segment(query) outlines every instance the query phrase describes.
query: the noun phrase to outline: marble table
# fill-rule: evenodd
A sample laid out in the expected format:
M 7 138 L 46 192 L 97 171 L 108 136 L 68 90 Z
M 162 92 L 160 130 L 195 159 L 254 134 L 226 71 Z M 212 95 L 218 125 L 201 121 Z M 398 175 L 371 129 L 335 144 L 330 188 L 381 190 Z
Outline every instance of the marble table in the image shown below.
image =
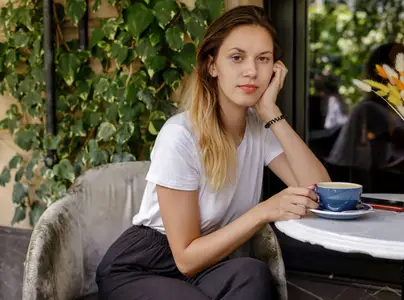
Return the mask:
M 361 253 L 370 255 L 377 258 L 391 259 L 403 261 L 402 280 L 402 291 L 401 298 L 404 299 L 404 213 L 400 213 L 386 210 L 377 210 L 354 220 L 332 220 L 320 218 L 309 212 L 307 216 L 302 219 L 276 222 L 275 225 L 281 232 L 295 239 L 300 241 L 322 246 L 328 249 L 348 253 Z

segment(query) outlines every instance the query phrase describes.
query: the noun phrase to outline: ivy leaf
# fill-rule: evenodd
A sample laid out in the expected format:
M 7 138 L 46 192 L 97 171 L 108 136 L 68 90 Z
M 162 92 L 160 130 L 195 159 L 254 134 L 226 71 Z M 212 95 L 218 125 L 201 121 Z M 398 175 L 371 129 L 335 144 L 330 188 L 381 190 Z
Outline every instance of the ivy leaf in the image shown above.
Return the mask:
M 15 182 L 13 188 L 12 199 L 13 203 L 18 204 L 18 205 L 22 204 L 24 200 L 28 195 L 28 186 L 19 182 Z
M 202 38 L 206 30 L 207 25 L 206 21 L 201 14 L 201 12 L 195 9 L 191 12 L 190 13 L 187 9 L 183 9 L 182 12 L 184 23 L 186 30 L 189 35 L 195 43 L 197 45 L 198 45 Z
M 191 73 L 195 65 L 196 61 L 196 52 L 194 44 L 190 43 L 186 43 L 182 51 L 176 54 L 172 57 L 173 62 L 187 73 Z
M 91 127 L 95 127 L 99 125 L 101 121 L 102 117 L 101 113 L 99 112 L 90 112 L 90 113 L 87 120 L 86 121 L 90 124 L 87 124 Z
M 11 68 L 16 66 L 15 65 L 17 61 L 16 51 L 14 49 L 10 49 L 6 51 L 5 62 L 6 63 L 4 63 L 7 68 Z
M 146 104 L 146 108 L 149 110 L 153 109 L 152 108 L 152 105 L 154 101 L 153 95 L 151 93 L 148 89 L 141 89 L 137 94 L 138 99 L 142 101 L 142 102 Z
M 143 38 L 136 44 L 135 49 L 136 54 L 141 60 L 143 63 L 149 57 L 155 56 L 157 54 L 158 50 L 158 49 L 152 46 L 148 38 Z
M 153 111 L 150 116 L 148 131 L 153 135 L 157 135 L 159 131 L 160 131 L 166 120 L 166 117 L 164 113 L 160 111 Z
M 26 216 L 26 210 L 25 206 L 19 206 L 15 208 L 14 213 L 13 220 L 12 218 L 11 224 L 12 226 L 24 220 Z
M 164 30 L 157 26 L 155 26 L 151 25 L 147 33 L 147 35 L 152 46 L 154 47 L 159 44 L 165 39 L 165 35 Z
M 31 160 L 28 164 L 26 168 L 26 177 L 29 181 L 30 180 L 33 178 L 34 174 L 34 169 L 36 165 L 37 167 L 37 162 L 36 162 L 33 160 Z
M 4 119 L 0 120 L 0 130 L 7 129 L 8 129 L 8 119 Z M 12 132 L 11 134 L 13 134 Z
M 5 79 L 8 89 L 12 91 L 13 93 L 16 89 L 16 86 L 18 82 L 17 75 L 12 73 L 9 73 L 5 78 Z
M 0 186 L 4 186 L 3 187 L 8 183 L 9 183 L 9 182 L 11 178 L 10 174 L 10 170 L 8 168 L 4 167 L 1 174 L 0 175 Z
M 126 58 L 128 54 L 128 47 L 119 43 L 115 42 L 114 42 L 111 48 L 111 57 L 115 58 L 117 66 L 120 66 Z
M 89 42 L 89 49 L 93 48 L 96 45 L 104 38 L 104 31 L 100 28 L 98 27 L 94 29 L 92 33 L 91 38 Z
M 108 161 L 109 156 L 107 152 L 104 150 L 97 148 L 95 148 L 89 152 L 89 159 L 88 159 L 91 166 L 92 167 L 96 167 L 103 164 L 107 163 Z
M 18 131 L 15 136 L 14 140 L 15 144 L 19 146 L 22 149 L 27 151 L 38 147 L 40 143 L 37 137 L 37 135 L 32 128 L 23 128 Z
M 130 44 L 131 40 L 131 36 L 128 32 L 124 31 L 121 31 L 118 36 L 116 40 L 123 45 L 128 44 Z
M 106 37 L 110 40 L 114 40 L 118 27 L 122 22 L 122 19 L 112 18 L 102 22 L 102 30 L 105 36 Z
M 73 24 L 77 25 L 79 21 L 80 20 L 81 20 L 85 13 L 87 8 L 87 2 L 84 0 L 66 0 L 66 14 L 71 20 Z
M 96 85 L 95 88 L 95 95 L 97 95 L 101 97 L 105 96 L 104 95 L 107 91 L 110 84 L 108 80 L 109 79 L 102 77 Z
M 114 101 L 119 98 L 120 94 L 120 88 L 116 82 L 111 82 L 113 83 L 110 83 L 107 90 L 105 94 L 104 93 L 105 100 L 112 103 Z
M 77 86 L 77 95 L 83 100 L 87 100 L 89 95 L 90 89 L 92 85 L 92 81 L 88 80 L 86 81 L 79 81 L 78 85 Z
M 81 120 L 75 120 L 74 124 L 71 128 L 71 129 L 73 136 L 82 137 L 86 136 L 86 134 L 83 127 L 83 121 Z
M 125 152 L 126 153 L 120 154 L 116 154 L 112 157 L 112 161 L 113 163 L 126 162 L 135 161 L 136 159 L 133 154 Z
M 77 56 L 72 53 L 64 53 L 60 56 L 59 61 L 59 65 L 57 69 L 65 81 L 68 86 L 71 86 L 73 84 L 76 75 L 79 70 L 81 63 Z
M 165 83 L 173 89 L 175 90 L 176 89 L 180 86 L 181 81 L 181 77 L 179 71 L 176 69 L 168 69 L 164 71 L 163 76 Z
M 93 5 L 92 8 L 93 12 L 96 12 L 99 8 L 102 2 L 102 0 L 95 0 Z
M 18 168 L 20 169 L 16 172 L 14 180 L 16 181 L 14 182 L 19 182 L 21 179 L 23 175 L 25 169 L 24 167 L 20 167 L 22 168 Z
M 30 224 L 31 226 L 35 226 L 35 225 L 38 221 L 44 212 L 45 212 L 46 208 L 43 204 L 42 206 L 39 202 L 34 202 L 32 206 L 29 214 Z
M 14 36 L 15 46 L 18 48 L 23 48 L 28 46 L 30 42 L 30 35 L 21 29 L 14 34 Z
M 183 33 L 178 25 L 175 26 L 168 29 L 167 30 L 165 36 L 167 42 L 170 48 L 174 50 L 174 51 L 178 51 L 182 49 L 184 45 L 184 33 Z
M 132 122 L 125 122 L 127 123 L 120 124 L 120 125 L 117 130 L 115 138 L 117 143 L 120 144 L 122 144 L 128 141 L 131 137 L 133 135 L 135 126 L 134 125 Z
M 136 40 L 140 38 L 141 33 L 153 22 L 154 17 L 151 11 L 144 5 L 140 3 L 135 3 L 125 10 L 124 14 L 125 22 L 127 29 L 132 35 Z
M 115 103 L 105 103 L 106 117 L 110 122 L 115 123 L 118 119 L 118 105 Z
M 8 169 L 13 169 L 18 167 L 23 160 L 23 157 L 21 155 L 17 154 L 15 154 L 9 162 L 8 167 L 10 168 Z
M 44 140 L 44 145 L 45 149 L 53 150 L 57 150 L 62 139 L 62 137 L 58 135 L 56 136 L 51 135 L 47 135 Z
M 120 105 L 118 110 L 119 114 L 120 121 L 123 122 L 130 122 L 136 119 L 142 114 L 146 111 L 145 106 L 142 102 L 138 101 L 133 107 L 129 105 Z
M 137 87 L 139 89 L 143 89 L 147 87 L 149 78 L 145 70 L 144 69 L 140 69 L 133 75 L 131 83 Z
M 169 24 L 174 17 L 178 11 L 178 6 L 175 1 L 176 0 L 164 0 L 162 1 L 158 1 L 155 5 L 153 9 L 153 13 L 156 18 L 157 18 L 159 26 L 163 29 L 164 29 L 167 24 Z
M 224 9 L 224 3 L 223 1 L 213 0 L 199 0 L 195 2 L 196 8 L 203 10 L 207 10 L 209 15 L 209 22 L 213 22 L 216 18 L 220 16 Z
M 147 59 L 145 63 L 148 73 L 148 74 L 152 79 L 155 74 L 163 69 L 167 66 L 167 61 L 166 57 L 162 56 L 152 56 Z
M 116 129 L 114 125 L 108 122 L 102 122 L 98 130 L 97 137 L 97 141 L 99 141 L 104 140 L 102 141 L 107 141 L 113 136 L 116 131 Z
M 57 164 L 53 167 L 53 171 L 55 175 L 59 177 L 61 179 L 67 180 L 72 183 L 73 183 L 75 179 L 75 175 L 74 168 L 71 162 L 67 159 L 63 159 Z

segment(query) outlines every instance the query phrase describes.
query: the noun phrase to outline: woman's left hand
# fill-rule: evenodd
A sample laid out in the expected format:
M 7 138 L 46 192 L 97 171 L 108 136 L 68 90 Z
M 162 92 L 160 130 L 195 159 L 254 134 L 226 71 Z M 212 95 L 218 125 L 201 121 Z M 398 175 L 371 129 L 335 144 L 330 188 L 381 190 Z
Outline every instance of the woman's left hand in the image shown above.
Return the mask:
M 268 122 L 271 117 L 273 116 L 269 116 L 274 107 L 276 107 L 276 100 L 279 92 L 282 88 L 284 84 L 285 78 L 288 72 L 286 66 L 279 59 L 274 65 L 273 69 L 274 75 L 271 80 L 267 88 L 263 94 L 254 107 L 263 122 Z

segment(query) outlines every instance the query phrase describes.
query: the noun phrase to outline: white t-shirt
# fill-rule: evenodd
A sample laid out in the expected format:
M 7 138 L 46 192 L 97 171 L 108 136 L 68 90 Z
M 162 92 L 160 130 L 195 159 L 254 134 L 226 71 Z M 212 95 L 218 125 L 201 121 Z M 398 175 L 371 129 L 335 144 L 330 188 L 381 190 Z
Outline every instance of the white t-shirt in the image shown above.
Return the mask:
M 133 219 L 133 225 L 144 225 L 165 233 L 164 227 L 160 213 L 156 189 L 156 184 L 177 190 L 198 190 L 200 217 L 201 234 L 206 235 L 228 224 L 249 210 L 259 202 L 261 195 L 264 167 L 283 151 L 278 141 L 270 129 L 265 128 L 254 112 L 250 110 L 248 114 L 246 130 L 242 142 L 237 148 L 238 160 L 237 178 L 235 182 L 224 185 L 219 191 L 213 192 L 208 181 L 204 175 L 201 161 L 199 144 L 195 134 L 191 129 L 190 121 L 186 112 L 175 115 L 168 120 L 158 134 L 154 147 L 151 153 L 151 164 L 146 177 L 147 182 L 140 209 Z

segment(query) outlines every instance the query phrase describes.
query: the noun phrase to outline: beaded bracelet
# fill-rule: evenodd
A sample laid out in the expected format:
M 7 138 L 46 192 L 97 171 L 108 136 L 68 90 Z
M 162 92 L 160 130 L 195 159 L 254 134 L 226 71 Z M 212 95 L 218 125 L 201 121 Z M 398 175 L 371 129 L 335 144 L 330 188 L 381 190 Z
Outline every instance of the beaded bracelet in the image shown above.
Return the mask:
M 265 128 L 268 128 L 273 124 L 283 119 L 285 119 L 285 116 L 283 115 L 281 115 L 272 119 L 268 122 L 265 124 Z

